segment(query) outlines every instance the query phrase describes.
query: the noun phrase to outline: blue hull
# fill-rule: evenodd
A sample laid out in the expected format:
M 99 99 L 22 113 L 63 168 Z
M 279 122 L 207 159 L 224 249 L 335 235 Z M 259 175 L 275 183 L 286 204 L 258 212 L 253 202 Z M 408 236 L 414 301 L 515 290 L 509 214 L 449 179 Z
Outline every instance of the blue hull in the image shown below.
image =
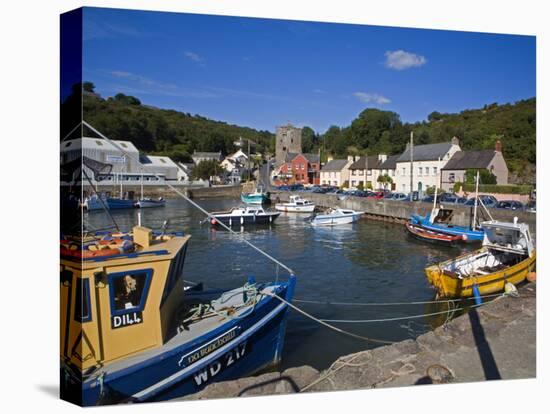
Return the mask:
M 97 378 L 86 380 L 82 385 L 82 405 L 87 406 L 130 402 L 163 401 L 195 393 L 211 383 L 244 377 L 276 364 L 280 361 L 284 340 L 288 306 L 277 299 L 268 296 L 261 301 L 250 315 L 237 320 L 231 320 L 218 328 L 182 345 L 127 368 L 104 375 L 102 387 Z M 296 279 L 291 275 L 289 282 L 274 284 L 278 287 L 277 294 L 289 302 L 292 300 Z M 198 354 L 199 350 L 212 343 L 217 339 L 229 335 L 234 337 L 205 356 L 189 362 L 191 357 Z M 80 384 L 73 382 L 73 387 L 79 390 Z
M 135 207 L 135 203 L 134 200 L 123 199 L 109 198 L 108 197 L 107 202 L 109 209 L 113 210 L 116 209 L 130 209 Z
M 464 241 L 483 241 L 484 235 L 485 233 L 483 231 L 473 230 L 469 228 L 461 226 L 448 225 L 436 223 L 431 223 L 428 216 L 424 217 L 413 215 L 410 220 L 412 224 L 419 225 L 426 229 L 451 235 L 456 235 L 464 237 Z

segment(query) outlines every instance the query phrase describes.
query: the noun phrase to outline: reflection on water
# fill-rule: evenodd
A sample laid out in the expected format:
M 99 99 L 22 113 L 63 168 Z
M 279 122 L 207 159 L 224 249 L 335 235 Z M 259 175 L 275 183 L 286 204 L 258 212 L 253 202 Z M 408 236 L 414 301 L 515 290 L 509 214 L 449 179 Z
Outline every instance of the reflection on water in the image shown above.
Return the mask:
M 439 247 L 421 243 L 409 238 L 401 225 L 365 220 L 347 225 L 331 227 L 313 227 L 305 220 L 309 214 L 283 213 L 273 225 L 241 229 L 237 235 L 199 223 L 205 218 L 203 214 L 183 200 L 168 200 L 165 208 L 142 210 L 142 224 L 155 229 L 160 229 L 164 220 L 169 219 L 168 230 L 183 230 L 192 235 L 183 276 L 189 280 L 204 282 L 206 287 L 230 288 L 244 283 L 250 275 L 261 281 L 271 281 L 278 275 L 285 277 L 283 271 L 246 245 L 242 240 L 247 240 L 275 257 L 293 269 L 298 278 L 295 297 L 299 299 L 330 302 L 404 302 L 433 300 L 434 292 L 424 277 L 424 268 L 428 265 L 460 254 L 462 248 Z M 307 364 L 320 369 L 328 367 L 339 356 L 365 349 L 370 344 L 333 332 L 292 311 L 289 316 L 282 368 Z M 446 305 L 359 306 L 337 306 L 297 303 L 303 309 L 319 318 L 330 319 L 377 319 L 431 313 L 448 309 Z M 400 340 L 413 338 L 445 322 L 446 314 L 410 320 L 362 324 L 342 323 L 339 327 L 367 337 L 389 340 Z M 137 223 L 138 210 L 120 210 L 111 212 L 121 229 L 128 230 Z M 196 201 L 208 211 L 227 209 L 239 204 L 238 200 L 209 199 Z M 86 215 L 87 224 L 96 228 L 112 224 L 104 212 L 91 212 Z

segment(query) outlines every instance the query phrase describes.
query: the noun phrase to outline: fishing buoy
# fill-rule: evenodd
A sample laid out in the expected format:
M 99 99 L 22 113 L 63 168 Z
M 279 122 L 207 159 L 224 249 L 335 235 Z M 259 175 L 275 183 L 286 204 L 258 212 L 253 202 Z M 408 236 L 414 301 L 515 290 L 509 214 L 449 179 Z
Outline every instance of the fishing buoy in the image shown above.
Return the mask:
M 528 273 L 526 277 L 527 281 L 532 282 L 536 282 L 536 272 L 531 271 L 531 272 Z
M 516 286 L 509 282 L 506 282 L 504 287 L 505 295 L 506 295 L 514 297 L 519 297 L 519 293 L 516 287 Z
M 473 296 L 475 300 L 475 304 L 477 305 L 481 305 L 483 303 L 482 300 L 479 289 L 479 285 L 478 287 L 477 283 L 474 283 L 472 290 L 473 292 Z
M 211 221 L 211 224 L 214 225 L 216 224 L 216 219 L 213 218 Z

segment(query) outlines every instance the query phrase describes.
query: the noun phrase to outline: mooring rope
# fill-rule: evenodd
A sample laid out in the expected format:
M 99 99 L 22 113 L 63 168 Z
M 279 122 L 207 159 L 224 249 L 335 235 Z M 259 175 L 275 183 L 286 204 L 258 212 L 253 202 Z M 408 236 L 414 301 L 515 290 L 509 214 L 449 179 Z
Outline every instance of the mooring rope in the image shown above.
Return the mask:
M 244 235 L 235 231 L 228 226 L 218 220 L 217 223 L 230 232 L 235 235 L 240 236 L 243 242 L 270 260 L 288 271 L 290 275 L 294 275 L 293 270 L 278 260 L 250 242 L 244 237 Z M 114 141 L 107 137 L 89 124 L 86 121 L 82 120 L 82 124 L 86 126 L 131 159 L 135 161 L 139 164 L 140 163 L 139 158 L 134 156 L 126 151 Z M 164 184 L 188 202 L 206 215 L 210 219 L 214 218 L 210 213 L 183 193 L 173 185 L 165 181 Z M 155 177 L 162 179 L 159 174 L 153 173 Z
M 385 340 L 375 339 L 352 333 L 332 325 L 322 320 L 317 318 L 301 309 L 278 295 L 270 292 L 265 292 L 265 294 L 273 297 L 279 300 L 298 312 L 310 319 L 328 328 L 345 335 L 370 342 L 374 343 L 387 344 L 392 344 L 396 341 L 391 341 Z
M 335 302 L 321 301 L 311 300 L 297 299 L 293 299 L 293 302 L 301 303 L 314 304 L 333 306 L 385 306 L 412 305 L 435 304 L 443 304 L 451 302 L 458 302 L 468 300 L 475 300 L 475 297 L 467 297 L 469 298 L 449 299 L 444 300 L 424 301 L 398 302 Z M 502 296 L 502 292 L 497 294 L 482 295 L 481 298 L 488 298 Z
M 463 310 L 476 308 L 485 305 L 482 303 L 478 305 L 473 305 L 469 307 L 465 307 L 450 309 L 443 311 L 428 313 L 413 315 L 399 317 L 387 318 L 375 319 L 355 320 L 333 319 L 319 319 L 324 322 L 337 323 L 368 323 L 387 322 L 403 320 L 413 319 L 439 315 L 446 314 Z

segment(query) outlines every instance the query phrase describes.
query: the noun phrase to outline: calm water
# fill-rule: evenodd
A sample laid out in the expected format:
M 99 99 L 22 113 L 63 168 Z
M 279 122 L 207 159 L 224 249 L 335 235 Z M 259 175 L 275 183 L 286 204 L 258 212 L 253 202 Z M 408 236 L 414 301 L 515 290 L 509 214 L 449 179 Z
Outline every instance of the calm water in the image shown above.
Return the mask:
M 304 221 L 304 215 L 284 214 L 270 227 L 248 228 L 238 235 L 199 224 L 205 215 L 183 200 L 168 200 L 165 208 L 143 210 L 141 224 L 159 230 L 164 220 L 169 219 L 169 230 L 183 230 L 192 235 L 184 271 L 184 279 L 204 282 L 206 288 L 231 288 L 244 284 L 249 276 L 254 276 L 257 281 L 273 281 L 277 272 L 275 265 L 243 243 L 242 237 L 253 243 L 292 268 L 298 277 L 295 299 L 337 302 L 405 302 L 433 300 L 434 292 L 428 284 L 424 275 L 425 265 L 459 255 L 460 249 L 427 245 L 409 238 L 402 225 L 363 220 L 355 224 L 331 228 L 313 228 Z M 305 364 L 321 369 L 326 368 L 339 356 L 365 349 L 368 345 L 363 341 L 344 336 L 317 324 L 291 310 L 288 321 L 282 369 Z M 296 303 L 306 311 L 320 318 L 331 319 L 376 319 L 423 314 L 447 309 L 447 305 L 438 307 L 432 305 L 378 306 L 336 306 Z M 413 338 L 443 323 L 445 316 L 434 316 L 411 320 L 362 324 L 343 323 L 336 326 L 364 336 L 392 341 Z M 137 223 L 137 210 L 112 211 L 113 216 L 122 230 L 127 230 Z M 195 201 L 209 211 L 226 209 L 239 204 L 238 200 L 207 199 Z M 86 221 L 93 227 L 101 227 L 111 223 L 103 211 L 86 214 Z M 279 275 L 283 280 L 287 274 L 280 268 Z

